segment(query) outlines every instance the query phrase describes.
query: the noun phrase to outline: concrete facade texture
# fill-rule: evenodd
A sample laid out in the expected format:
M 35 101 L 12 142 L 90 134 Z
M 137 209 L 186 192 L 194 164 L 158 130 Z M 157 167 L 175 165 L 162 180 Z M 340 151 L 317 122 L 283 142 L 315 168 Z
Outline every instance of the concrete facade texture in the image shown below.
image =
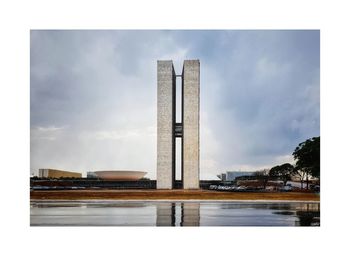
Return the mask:
M 199 60 L 185 60 L 184 62 L 183 75 L 183 115 L 182 119 L 183 127 L 183 160 L 183 185 L 184 189 L 199 189 L 199 118 L 200 96 L 200 65 Z
M 176 123 L 176 75 L 174 70 L 172 61 L 157 61 L 157 145 L 157 189 L 173 189 L 175 182 L 175 153 L 176 137 L 182 138 L 182 152 L 181 167 L 182 171 L 181 175 L 184 189 L 199 189 L 199 121 L 200 89 L 200 65 L 199 60 L 185 60 L 182 73 L 182 123 Z
M 174 184 L 175 176 L 175 142 L 174 137 L 175 113 L 175 79 L 176 79 L 172 61 L 158 61 L 157 64 L 157 189 L 172 189 Z

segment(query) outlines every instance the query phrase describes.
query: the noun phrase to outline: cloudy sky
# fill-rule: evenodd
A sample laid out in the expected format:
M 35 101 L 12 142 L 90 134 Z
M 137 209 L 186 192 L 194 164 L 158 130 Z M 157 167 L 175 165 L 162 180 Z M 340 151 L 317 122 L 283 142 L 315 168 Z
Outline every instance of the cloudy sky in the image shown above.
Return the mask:
M 30 50 L 30 68 L 31 172 L 35 174 L 38 168 L 55 168 L 82 172 L 113 169 L 144 170 L 148 172 L 147 177 L 156 178 L 156 60 L 173 60 L 176 72 L 181 74 L 183 59 L 199 59 L 201 64 L 200 127 L 200 162 L 202 179 L 209 179 L 222 172 L 236 170 L 251 171 L 293 161 L 291 154 L 298 144 L 308 138 L 320 135 L 320 31 L 280 31 L 266 30 L 210 31 L 206 30 L 188 31 L 128 30 L 120 31 L 31 31 Z

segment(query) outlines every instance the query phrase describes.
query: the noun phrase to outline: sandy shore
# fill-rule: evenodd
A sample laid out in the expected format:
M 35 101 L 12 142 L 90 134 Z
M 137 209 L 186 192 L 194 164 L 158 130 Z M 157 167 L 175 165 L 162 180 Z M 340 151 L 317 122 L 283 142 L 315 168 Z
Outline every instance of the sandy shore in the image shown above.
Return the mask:
M 272 200 L 281 201 L 319 201 L 320 199 L 319 195 L 312 193 L 286 192 L 282 193 L 278 192 L 225 192 L 202 190 L 56 190 L 52 191 L 30 191 L 30 200 L 259 200 L 274 201 Z

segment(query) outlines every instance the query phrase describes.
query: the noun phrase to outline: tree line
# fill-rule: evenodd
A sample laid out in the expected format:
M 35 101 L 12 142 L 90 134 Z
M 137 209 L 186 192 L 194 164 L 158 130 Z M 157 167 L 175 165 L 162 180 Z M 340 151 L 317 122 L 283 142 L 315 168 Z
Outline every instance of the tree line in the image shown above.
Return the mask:
M 256 176 L 265 181 L 265 185 L 270 177 L 276 177 L 282 180 L 285 186 L 290 179 L 291 181 L 291 177 L 295 175 L 299 176 L 302 188 L 304 180 L 306 180 L 306 187 L 308 190 L 309 184 L 309 177 L 311 176 L 320 179 L 320 136 L 308 139 L 297 146 L 292 154 L 296 161 L 295 165 L 289 164 L 291 163 L 286 163 L 272 167 L 270 170 L 263 171 L 259 171 L 255 173 Z

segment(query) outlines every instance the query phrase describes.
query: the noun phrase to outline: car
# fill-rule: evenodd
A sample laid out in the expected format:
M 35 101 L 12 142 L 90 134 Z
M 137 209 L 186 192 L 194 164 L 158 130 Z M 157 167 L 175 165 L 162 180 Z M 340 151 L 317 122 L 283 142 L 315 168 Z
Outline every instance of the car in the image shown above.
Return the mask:
M 316 192 L 320 192 L 320 186 L 318 185 L 313 185 L 309 187 L 311 188 L 311 189 Z
M 209 188 L 211 190 L 215 190 L 219 187 L 216 185 L 210 185 Z
M 238 188 L 237 186 L 235 190 L 238 191 L 243 191 L 247 190 L 247 187 L 245 186 L 238 186 Z
M 280 192 L 281 191 L 285 192 L 292 191 L 292 186 L 290 185 L 285 185 L 287 186 L 283 186 L 280 188 Z

